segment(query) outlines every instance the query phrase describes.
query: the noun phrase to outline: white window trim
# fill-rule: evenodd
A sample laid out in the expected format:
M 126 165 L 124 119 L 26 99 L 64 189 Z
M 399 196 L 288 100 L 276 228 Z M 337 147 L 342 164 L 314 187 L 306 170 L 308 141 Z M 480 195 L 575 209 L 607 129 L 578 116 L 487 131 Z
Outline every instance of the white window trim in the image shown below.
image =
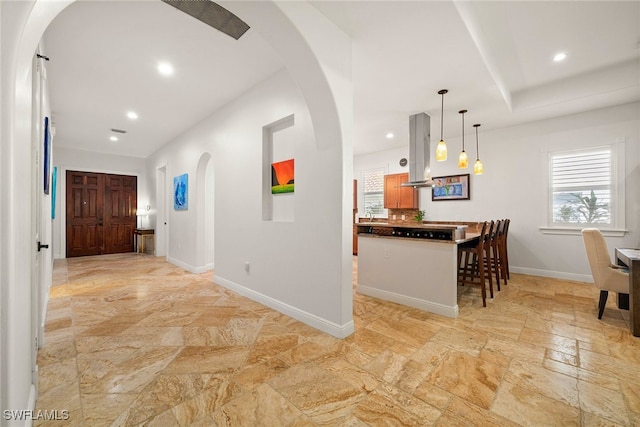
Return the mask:
M 618 237 L 623 237 L 628 231 L 625 224 L 625 179 L 626 175 L 625 164 L 625 158 L 626 154 L 624 138 L 623 138 L 610 143 L 581 147 L 570 148 L 561 150 L 547 151 L 546 161 L 548 190 L 547 191 L 547 225 L 538 227 L 543 234 L 556 235 L 580 235 L 583 228 L 592 227 L 598 228 L 605 236 Z M 615 172 L 612 194 L 615 194 L 615 206 L 613 214 L 613 223 L 601 226 L 594 224 L 577 224 L 574 226 L 563 225 L 559 226 L 549 225 L 553 223 L 553 213 L 551 208 L 553 201 L 552 173 L 549 166 L 552 153 L 561 151 L 582 150 L 592 148 L 602 147 L 603 146 L 610 146 L 612 150 L 612 161 Z
M 542 226 L 538 228 L 543 234 L 554 235 L 581 235 L 582 228 L 593 227 L 600 229 L 600 230 L 604 236 L 617 237 L 623 237 L 629 231 L 625 229 L 615 229 L 595 227 L 595 225 L 584 225 L 586 226 L 581 228 L 569 227 L 558 227 L 560 226 L 548 227 Z

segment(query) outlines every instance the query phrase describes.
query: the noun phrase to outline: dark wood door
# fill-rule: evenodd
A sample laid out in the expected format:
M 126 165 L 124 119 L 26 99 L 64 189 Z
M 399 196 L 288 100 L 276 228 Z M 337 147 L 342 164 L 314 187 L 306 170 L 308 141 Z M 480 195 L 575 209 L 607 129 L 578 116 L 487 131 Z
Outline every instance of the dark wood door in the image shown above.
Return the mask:
M 67 257 L 71 257 L 128 252 L 133 251 L 133 232 L 136 227 L 137 187 L 137 178 L 133 176 L 110 175 L 106 174 L 71 171 L 67 171 L 66 178 L 66 211 L 67 215 L 66 222 Z
M 136 176 L 105 175 L 105 182 L 104 236 L 105 253 L 109 254 L 114 253 L 131 252 L 133 249 L 133 236 L 137 219 L 136 215 L 137 201 L 137 180 Z
M 103 239 L 102 224 L 104 200 L 104 174 L 71 171 L 67 171 L 66 178 L 66 256 L 71 257 L 91 255 L 98 255 L 102 253 Z

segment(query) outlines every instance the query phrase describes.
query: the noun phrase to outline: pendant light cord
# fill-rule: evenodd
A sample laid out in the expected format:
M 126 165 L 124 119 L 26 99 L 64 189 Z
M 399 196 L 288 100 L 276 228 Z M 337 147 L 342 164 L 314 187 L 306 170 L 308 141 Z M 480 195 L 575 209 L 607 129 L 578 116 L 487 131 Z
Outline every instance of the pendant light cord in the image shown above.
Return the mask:
M 441 140 L 443 140 L 443 116 L 444 98 L 444 91 L 441 95 Z
M 475 160 L 479 160 L 479 152 L 478 135 L 478 128 L 480 125 L 481 124 L 476 124 L 474 125 L 476 132 L 476 145 L 477 159 Z
M 467 111 L 468 110 L 462 110 L 458 112 L 462 115 L 462 149 L 463 153 L 465 150 L 465 141 L 464 128 L 465 130 L 464 123 L 464 116 Z
M 441 141 L 443 141 L 443 126 L 444 106 L 444 95 L 449 92 L 448 91 L 447 89 L 443 89 L 437 92 L 441 95 Z

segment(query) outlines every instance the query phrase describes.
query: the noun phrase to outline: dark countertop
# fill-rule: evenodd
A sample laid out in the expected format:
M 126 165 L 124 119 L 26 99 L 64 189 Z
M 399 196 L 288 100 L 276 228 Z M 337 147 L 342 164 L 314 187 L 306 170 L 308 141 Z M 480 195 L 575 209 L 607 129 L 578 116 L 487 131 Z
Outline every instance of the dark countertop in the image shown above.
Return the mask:
M 364 222 L 354 223 L 354 225 L 359 226 L 371 227 L 372 226 L 377 227 L 400 228 L 414 228 L 450 230 L 452 229 L 457 230 L 462 229 L 466 229 L 469 225 L 453 224 L 431 224 L 425 223 L 421 224 L 417 223 L 412 224 L 410 223 L 399 223 L 377 222 Z

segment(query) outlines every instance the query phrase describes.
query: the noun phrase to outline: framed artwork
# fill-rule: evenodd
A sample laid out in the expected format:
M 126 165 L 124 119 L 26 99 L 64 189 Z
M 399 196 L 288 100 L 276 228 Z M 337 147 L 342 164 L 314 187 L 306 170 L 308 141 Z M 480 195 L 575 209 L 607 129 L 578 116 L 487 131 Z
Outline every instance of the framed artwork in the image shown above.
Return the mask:
M 51 206 L 51 219 L 55 219 L 56 200 L 57 190 L 57 170 L 58 168 L 54 166 L 53 170 L 52 179 L 52 186 L 51 193 L 52 191 Z
M 49 118 L 45 116 L 44 123 L 44 142 L 43 165 L 44 181 L 43 185 L 44 193 L 48 195 L 50 192 L 50 173 L 51 151 L 51 139 L 49 125 Z
M 290 193 L 294 192 L 294 159 L 291 159 L 273 163 L 271 167 L 272 173 L 272 194 Z
M 174 210 L 188 210 L 188 175 L 187 173 L 174 177 Z
M 459 200 L 470 200 L 470 174 L 464 174 L 462 175 L 454 175 L 438 177 L 433 178 L 434 183 L 432 189 L 432 201 Z

